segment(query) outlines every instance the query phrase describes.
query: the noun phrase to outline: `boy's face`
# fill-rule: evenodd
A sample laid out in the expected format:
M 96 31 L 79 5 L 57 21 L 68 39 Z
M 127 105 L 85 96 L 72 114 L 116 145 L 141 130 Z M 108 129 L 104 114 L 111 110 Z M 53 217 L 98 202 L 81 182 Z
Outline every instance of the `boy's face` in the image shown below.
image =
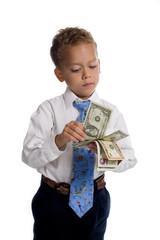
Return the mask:
M 84 100 L 88 99 L 89 96 L 91 96 L 95 89 L 97 85 L 99 80 L 100 66 L 100 62 L 97 56 L 96 50 L 94 44 L 90 43 L 81 43 L 75 46 L 72 46 L 64 50 L 63 61 L 62 61 L 60 69 L 55 68 L 55 73 L 57 77 L 61 82 L 65 81 L 71 91 L 77 95 L 80 98 Z

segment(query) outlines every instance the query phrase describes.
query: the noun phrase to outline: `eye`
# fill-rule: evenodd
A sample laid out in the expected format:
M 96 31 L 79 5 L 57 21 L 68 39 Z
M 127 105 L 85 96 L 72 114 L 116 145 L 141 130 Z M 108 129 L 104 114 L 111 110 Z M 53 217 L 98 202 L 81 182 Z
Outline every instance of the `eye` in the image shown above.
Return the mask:
M 81 70 L 79 69 L 71 69 L 71 72 L 75 73 Z
M 89 66 L 89 68 L 93 69 L 97 67 L 97 65 L 92 65 L 94 66 Z

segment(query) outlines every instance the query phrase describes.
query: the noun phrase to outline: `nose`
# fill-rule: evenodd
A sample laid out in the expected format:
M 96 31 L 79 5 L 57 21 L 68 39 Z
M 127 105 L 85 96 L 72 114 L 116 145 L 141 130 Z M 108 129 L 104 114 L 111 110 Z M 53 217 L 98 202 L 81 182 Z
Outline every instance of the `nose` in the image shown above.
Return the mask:
M 89 69 L 84 69 L 82 79 L 85 80 L 92 77 L 91 76 Z

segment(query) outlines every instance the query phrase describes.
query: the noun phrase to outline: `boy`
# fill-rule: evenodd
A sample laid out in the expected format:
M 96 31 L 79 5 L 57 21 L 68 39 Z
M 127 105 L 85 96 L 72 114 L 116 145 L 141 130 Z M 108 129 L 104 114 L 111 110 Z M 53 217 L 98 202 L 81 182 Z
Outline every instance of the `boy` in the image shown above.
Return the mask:
M 94 101 L 113 110 L 106 134 L 109 134 L 119 129 L 128 132 L 122 115 L 115 106 L 102 99 L 99 98 L 95 90 L 99 80 L 100 66 L 100 60 L 98 59 L 97 46 L 91 34 L 84 29 L 76 28 L 67 28 L 59 31 L 53 40 L 50 51 L 51 57 L 55 65 L 55 74 L 60 82 L 66 82 L 67 88 L 64 94 L 44 102 L 32 116 L 28 132 L 24 141 L 24 145 L 22 157 L 23 161 L 30 166 L 37 169 L 42 175 L 41 185 L 33 199 L 32 204 L 32 208 L 34 219 L 34 240 L 49 240 L 53 239 L 60 240 L 64 239 L 71 240 L 103 240 L 110 208 L 110 198 L 109 193 L 105 187 L 104 176 L 104 172 L 98 172 L 96 166 L 96 147 L 94 143 L 90 143 L 88 147 L 95 159 L 93 169 L 94 189 L 93 206 L 80 218 L 68 203 L 72 201 L 69 196 L 72 179 L 73 159 L 73 142 L 83 141 L 86 137 L 82 124 L 78 119 L 80 112 L 75 106 L 75 102 L 82 104 L 90 101 Z M 118 143 L 122 150 L 125 158 L 115 169 L 116 172 L 122 172 L 132 167 L 137 163 L 131 146 L 129 137 L 118 141 Z M 81 203 L 77 200 L 79 211 L 82 211 Z M 82 191 L 85 192 L 86 185 Z

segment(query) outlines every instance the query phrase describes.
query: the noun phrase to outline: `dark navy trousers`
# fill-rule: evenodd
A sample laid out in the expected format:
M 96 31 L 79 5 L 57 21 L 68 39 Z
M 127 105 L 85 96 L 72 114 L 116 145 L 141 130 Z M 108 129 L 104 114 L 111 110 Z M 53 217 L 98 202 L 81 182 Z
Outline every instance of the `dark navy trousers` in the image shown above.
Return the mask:
M 105 232 L 110 209 L 110 197 L 109 193 L 106 188 L 98 190 L 95 182 L 94 193 L 94 200 L 93 207 L 80 219 L 68 205 L 69 200 L 69 196 L 66 196 L 59 193 L 54 189 L 49 186 L 42 180 L 40 187 L 37 192 L 33 198 L 32 203 L 32 211 L 34 219 L 34 230 L 33 228 L 34 236 L 33 240 L 104 240 L 104 234 Z

